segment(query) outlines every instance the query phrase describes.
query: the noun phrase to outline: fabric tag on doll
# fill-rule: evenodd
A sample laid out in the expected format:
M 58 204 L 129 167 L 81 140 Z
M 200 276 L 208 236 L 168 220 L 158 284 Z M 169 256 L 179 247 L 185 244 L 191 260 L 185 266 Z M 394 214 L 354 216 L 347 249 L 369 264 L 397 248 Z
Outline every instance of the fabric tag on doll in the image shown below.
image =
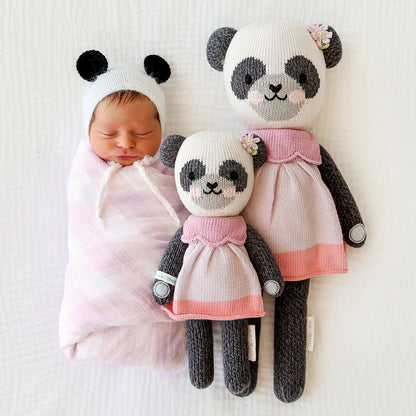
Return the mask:
M 249 361 L 255 362 L 256 360 L 256 330 L 255 325 L 248 325 L 248 343 Z
M 314 317 L 312 316 L 308 316 L 307 319 L 307 335 L 306 346 L 306 350 L 312 352 L 314 347 Z

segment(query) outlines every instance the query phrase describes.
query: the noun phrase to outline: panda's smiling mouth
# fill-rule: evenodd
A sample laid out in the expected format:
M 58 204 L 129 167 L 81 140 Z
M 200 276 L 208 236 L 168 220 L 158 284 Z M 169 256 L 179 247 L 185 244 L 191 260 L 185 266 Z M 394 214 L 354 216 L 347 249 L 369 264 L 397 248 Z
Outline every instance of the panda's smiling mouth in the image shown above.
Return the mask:
M 283 101 L 287 99 L 287 94 L 285 94 L 285 96 L 283 98 L 279 97 L 277 93 L 276 93 L 270 98 L 265 95 L 264 96 L 266 100 L 271 101 L 272 101 L 277 98 L 279 100 Z
M 275 85 L 271 83 L 269 85 L 269 89 L 275 94 L 270 98 L 265 95 L 264 96 L 268 101 L 272 101 L 277 98 L 279 100 L 283 101 L 287 99 L 287 94 L 285 94 L 285 96 L 283 98 L 278 96 L 278 92 L 281 91 L 282 87 L 282 84 L 280 83 L 276 85 Z
M 221 188 L 220 190 L 216 192 L 215 189 L 216 188 L 218 187 L 218 182 L 210 183 L 212 182 L 207 182 L 206 185 L 210 190 L 211 191 L 205 191 L 205 189 L 203 189 L 203 193 L 207 195 L 214 193 L 216 195 L 218 195 L 222 193 L 222 192 Z
M 213 189 L 212 189 L 208 192 L 203 189 L 203 193 L 207 195 L 210 195 L 208 194 L 215 193 L 213 194 L 218 195 L 222 193 L 222 190 L 220 190 L 217 192 Z

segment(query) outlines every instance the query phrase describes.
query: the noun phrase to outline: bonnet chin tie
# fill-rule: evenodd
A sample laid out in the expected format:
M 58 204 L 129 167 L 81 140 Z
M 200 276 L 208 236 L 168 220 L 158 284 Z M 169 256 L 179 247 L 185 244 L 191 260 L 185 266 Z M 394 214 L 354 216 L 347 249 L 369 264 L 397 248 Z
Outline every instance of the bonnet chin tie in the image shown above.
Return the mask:
M 97 218 L 101 218 L 102 212 L 104 195 L 106 187 L 114 172 L 115 172 L 121 168 L 122 168 L 122 165 L 117 163 L 113 161 L 109 161 L 108 164 L 109 166 L 106 171 L 101 181 L 97 197 L 96 212 Z
M 147 155 L 141 160 L 136 161 L 133 165 L 136 167 L 145 182 L 149 187 L 153 193 L 166 209 L 173 220 L 180 226 L 180 221 L 174 209 L 165 197 L 161 194 L 159 190 L 149 177 L 144 166 L 149 165 L 152 161 L 154 157 Z M 101 182 L 97 198 L 96 211 L 97 218 L 102 218 L 103 203 L 105 190 L 113 174 L 114 173 L 123 167 L 122 165 L 113 161 L 109 161 L 108 164 L 109 166 L 104 175 Z
M 167 210 L 173 220 L 180 226 L 180 221 L 174 209 L 167 199 L 163 196 L 159 190 L 149 177 L 146 171 L 145 166 L 149 165 L 152 161 L 154 157 L 147 155 L 141 160 L 135 161 L 133 165 L 137 168 L 141 175 L 143 179 L 157 198 Z

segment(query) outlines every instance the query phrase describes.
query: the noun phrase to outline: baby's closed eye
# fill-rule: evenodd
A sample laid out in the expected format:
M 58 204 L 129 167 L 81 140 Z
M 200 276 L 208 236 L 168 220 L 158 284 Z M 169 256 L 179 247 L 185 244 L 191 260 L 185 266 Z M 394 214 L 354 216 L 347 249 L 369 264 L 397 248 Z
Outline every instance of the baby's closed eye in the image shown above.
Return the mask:
M 133 135 L 140 137 L 143 137 L 148 135 L 152 133 L 152 131 L 136 131 L 132 133 L 134 134 Z
M 105 137 L 115 137 L 117 134 L 117 132 L 115 131 L 99 131 L 100 134 Z

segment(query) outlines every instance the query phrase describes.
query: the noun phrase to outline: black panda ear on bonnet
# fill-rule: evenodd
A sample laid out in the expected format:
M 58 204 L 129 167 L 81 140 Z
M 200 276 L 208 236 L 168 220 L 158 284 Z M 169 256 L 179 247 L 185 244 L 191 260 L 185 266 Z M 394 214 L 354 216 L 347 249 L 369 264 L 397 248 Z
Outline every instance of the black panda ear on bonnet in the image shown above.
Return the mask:
M 104 55 L 100 52 L 95 50 L 88 50 L 80 55 L 76 63 L 76 67 L 78 72 L 82 78 L 90 82 L 92 82 L 96 80 L 98 76 L 106 72 L 108 68 L 108 62 Z
M 170 78 L 171 72 L 169 64 L 162 58 L 157 55 L 148 55 L 144 60 L 144 68 L 147 74 L 156 80 L 157 83 L 160 84 L 166 82 Z
M 186 139 L 184 136 L 173 134 L 175 135 L 169 135 L 162 143 L 160 149 L 160 159 L 165 166 L 172 168 L 174 168 L 177 155 L 181 146 Z
M 236 29 L 229 27 L 223 27 L 214 31 L 211 35 L 207 43 L 206 53 L 208 62 L 212 67 L 218 71 L 222 71 L 226 54 L 230 44 L 233 38 L 237 31 Z

